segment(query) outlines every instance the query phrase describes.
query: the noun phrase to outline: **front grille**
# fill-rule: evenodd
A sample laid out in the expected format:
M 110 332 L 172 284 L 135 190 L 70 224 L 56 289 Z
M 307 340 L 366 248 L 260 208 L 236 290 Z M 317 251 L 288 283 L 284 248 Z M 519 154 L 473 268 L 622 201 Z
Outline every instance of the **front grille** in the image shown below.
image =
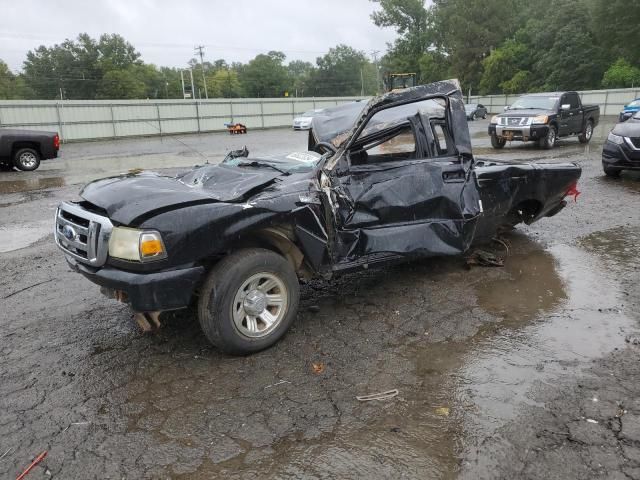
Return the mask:
M 96 267 L 102 266 L 106 261 L 108 253 L 108 244 L 113 226 L 108 218 L 89 211 L 76 204 L 64 202 L 56 209 L 55 229 L 54 233 L 56 243 L 63 252 L 81 262 Z
M 633 145 L 636 149 L 640 149 L 640 137 L 629 137 L 629 139 Z
M 529 117 L 502 117 L 504 118 L 504 122 L 502 122 L 502 125 L 511 127 L 518 126 L 525 126 L 529 125 L 530 119 Z

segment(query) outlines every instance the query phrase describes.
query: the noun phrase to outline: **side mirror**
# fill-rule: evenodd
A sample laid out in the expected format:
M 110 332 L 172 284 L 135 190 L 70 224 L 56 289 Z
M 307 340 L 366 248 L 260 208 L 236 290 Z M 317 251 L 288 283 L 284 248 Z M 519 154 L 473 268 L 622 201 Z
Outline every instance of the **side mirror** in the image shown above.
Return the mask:
M 509 110 L 509 106 L 505 106 L 503 110 L 505 111 L 505 112 Z
M 571 104 L 562 104 L 561 106 L 561 110 L 569 110 L 571 106 L 569 105 Z

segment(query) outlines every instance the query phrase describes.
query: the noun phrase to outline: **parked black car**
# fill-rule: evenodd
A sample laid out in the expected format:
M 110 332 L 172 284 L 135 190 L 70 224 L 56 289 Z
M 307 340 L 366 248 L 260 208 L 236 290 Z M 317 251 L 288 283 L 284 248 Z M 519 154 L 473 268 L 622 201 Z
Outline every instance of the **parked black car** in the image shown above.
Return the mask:
M 598 125 L 600 112 L 598 105 L 582 105 L 581 100 L 577 92 L 563 92 L 545 93 L 526 95 L 518 98 L 504 113 L 494 116 L 491 120 L 488 130 L 493 148 L 500 149 L 504 147 L 507 141 L 537 141 L 540 147 L 547 149 L 553 148 L 558 137 L 565 137 L 577 135 L 580 142 L 585 143 L 589 142 L 592 136 L 594 128 Z
M 640 112 L 638 112 L 628 120 L 626 119 L 615 125 L 609 134 L 603 147 L 602 158 L 602 165 L 605 174 L 612 177 L 618 177 L 623 170 L 640 170 Z
M 57 158 L 60 145 L 60 139 L 58 134 L 54 132 L 47 132 L 30 130 L 4 129 L 0 129 L 0 163 L 9 168 L 15 167 L 20 170 L 27 171 L 36 170 L 39 166 L 41 160 Z
M 465 104 L 465 110 L 467 119 L 472 121 L 478 118 L 486 119 L 487 115 L 487 111 L 486 107 L 481 104 Z
M 385 94 L 366 103 L 353 103 L 325 110 L 315 117 L 309 136 L 310 151 L 274 157 L 249 158 L 247 150 L 231 152 L 221 164 L 199 166 L 175 178 L 149 173 L 133 174 L 99 180 L 85 186 L 80 193 L 81 202 L 63 202 L 56 212 L 55 238 L 72 268 L 103 288 L 111 296 L 130 303 L 143 329 L 158 321 L 159 312 L 197 304 L 198 319 L 205 334 L 213 344 L 230 353 L 243 354 L 266 348 L 283 336 L 297 315 L 300 279 L 327 278 L 347 272 L 419 257 L 464 254 L 473 242 L 492 237 L 499 227 L 532 222 L 559 212 L 566 204 L 564 197 L 574 191 L 582 170 L 575 163 L 535 164 L 475 160 L 473 156 L 462 96 L 458 81 L 445 81 Z

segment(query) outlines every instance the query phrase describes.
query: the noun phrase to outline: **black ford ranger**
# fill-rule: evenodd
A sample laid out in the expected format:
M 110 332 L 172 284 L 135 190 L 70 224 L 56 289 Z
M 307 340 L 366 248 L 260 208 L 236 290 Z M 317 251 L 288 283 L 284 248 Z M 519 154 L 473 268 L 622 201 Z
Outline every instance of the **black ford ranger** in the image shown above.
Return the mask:
M 15 167 L 23 171 L 31 171 L 35 170 L 39 167 L 41 160 L 56 158 L 60 147 L 60 138 L 58 134 L 54 132 L 47 132 L 31 130 L 9 129 L 2 128 L 0 131 L 0 164 L 7 167 L 11 168 Z
M 158 322 L 159 312 L 195 305 L 203 332 L 211 342 L 228 353 L 243 354 L 266 348 L 283 336 L 297 315 L 300 281 L 314 277 L 328 278 L 346 272 L 418 257 L 464 254 L 474 241 L 491 237 L 500 226 L 530 223 L 561 211 L 567 195 L 574 192 L 582 170 L 573 163 L 541 164 L 507 163 L 474 159 L 459 83 L 451 80 L 389 93 L 365 103 L 355 103 L 325 110 L 314 119 L 309 136 L 309 151 L 274 157 L 248 157 L 247 150 L 231 152 L 220 165 L 201 165 L 175 178 L 151 173 L 133 174 L 99 180 L 85 186 L 80 193 L 81 201 L 61 203 L 56 213 L 55 238 L 72 268 L 102 287 L 103 291 L 131 305 L 142 328 Z
M 500 149 L 504 147 L 507 141 L 536 141 L 541 148 L 549 149 L 553 148 L 558 137 L 566 137 L 576 135 L 581 143 L 586 143 L 590 141 L 595 127 L 599 121 L 599 105 L 582 105 L 581 100 L 577 92 L 565 92 L 545 93 L 526 95 L 519 98 L 501 114 L 492 117 L 488 130 L 493 148 Z

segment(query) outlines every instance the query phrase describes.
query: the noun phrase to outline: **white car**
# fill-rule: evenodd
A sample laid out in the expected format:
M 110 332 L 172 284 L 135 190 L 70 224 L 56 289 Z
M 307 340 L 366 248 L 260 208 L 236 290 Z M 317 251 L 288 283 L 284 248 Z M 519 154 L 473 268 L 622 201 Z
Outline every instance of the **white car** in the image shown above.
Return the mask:
M 323 111 L 323 109 L 313 109 L 315 110 L 310 110 L 294 118 L 293 123 L 293 130 L 309 130 L 311 127 L 311 123 L 314 116 Z

